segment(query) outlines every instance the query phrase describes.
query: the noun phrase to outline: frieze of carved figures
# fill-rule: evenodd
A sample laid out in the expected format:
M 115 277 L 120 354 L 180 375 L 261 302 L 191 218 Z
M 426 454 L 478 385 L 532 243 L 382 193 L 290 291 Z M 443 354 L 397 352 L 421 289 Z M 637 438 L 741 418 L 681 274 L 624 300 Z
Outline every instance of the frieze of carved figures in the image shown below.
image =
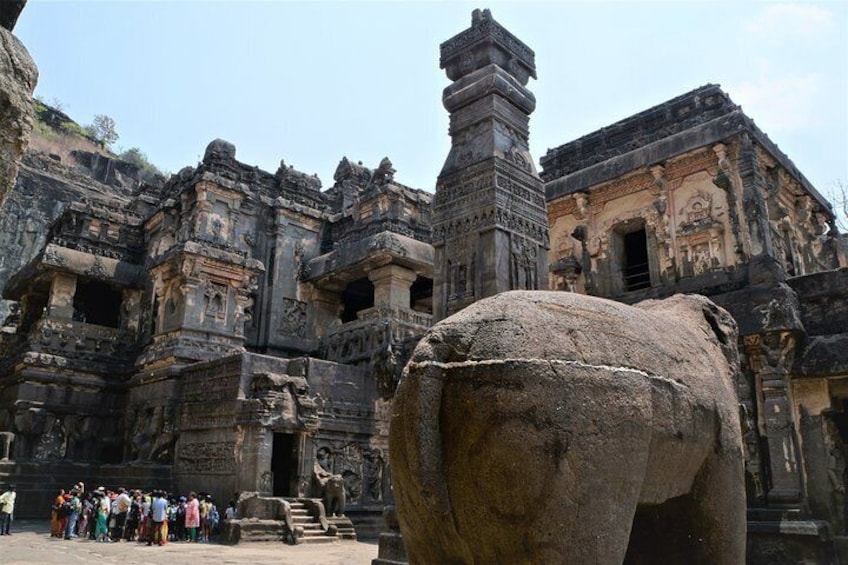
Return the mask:
M 309 387 L 307 381 L 301 377 L 268 373 L 255 373 L 251 381 L 251 399 L 258 401 L 260 414 L 264 425 L 283 425 L 307 427 L 313 427 L 317 422 L 316 406 L 315 399 L 309 395 Z
M 532 242 L 520 237 L 513 235 L 511 239 L 511 266 L 510 270 L 511 280 L 510 288 L 514 289 L 533 290 L 538 289 L 537 272 L 537 246 Z
M 296 336 L 301 338 L 305 337 L 307 316 L 307 303 L 289 298 L 283 298 L 282 311 L 278 333 L 283 334 Z
M 221 442 L 202 442 L 181 444 L 176 466 L 180 472 L 191 473 L 222 472 L 231 472 L 235 470 L 236 466 L 235 456 L 236 452 L 236 443 L 229 441 Z

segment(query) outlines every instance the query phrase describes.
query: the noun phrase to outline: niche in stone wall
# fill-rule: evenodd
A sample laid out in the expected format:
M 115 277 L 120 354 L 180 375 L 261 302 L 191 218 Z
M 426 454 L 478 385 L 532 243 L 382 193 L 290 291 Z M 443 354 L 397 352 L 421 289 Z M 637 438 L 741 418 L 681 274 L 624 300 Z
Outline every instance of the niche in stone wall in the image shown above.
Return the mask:
M 433 279 L 419 276 L 410 287 L 410 308 L 416 311 L 425 313 L 432 314 Z
M 374 287 L 372 282 L 366 277 L 354 281 L 348 284 L 342 293 L 342 301 L 343 309 L 341 315 L 341 322 L 345 323 L 353 321 L 357 319 L 357 312 L 374 306 Z
M 122 298 L 120 290 L 104 282 L 78 279 L 73 302 L 73 320 L 82 322 L 114 328 L 119 328 Z

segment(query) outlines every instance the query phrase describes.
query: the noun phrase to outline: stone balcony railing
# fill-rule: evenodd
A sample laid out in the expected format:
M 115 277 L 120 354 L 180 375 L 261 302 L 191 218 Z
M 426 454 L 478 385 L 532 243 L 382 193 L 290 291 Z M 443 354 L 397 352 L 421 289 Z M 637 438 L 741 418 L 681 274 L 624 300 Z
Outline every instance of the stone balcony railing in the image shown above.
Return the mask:
M 412 337 L 421 337 L 432 324 L 432 315 L 401 307 L 379 306 L 360 311 L 357 320 L 329 328 L 321 341 L 321 348 L 325 359 L 342 363 L 353 363 L 371 360 L 373 356 L 390 344 L 399 344 Z
M 100 373 L 101 372 L 113 376 L 129 370 L 135 357 L 137 344 L 135 333 L 131 331 L 74 321 L 46 317 L 37 321 L 30 330 L 26 338 L 20 338 L 13 351 L 9 351 L 7 360 L 15 363 L 22 362 L 26 364 L 74 368 Z

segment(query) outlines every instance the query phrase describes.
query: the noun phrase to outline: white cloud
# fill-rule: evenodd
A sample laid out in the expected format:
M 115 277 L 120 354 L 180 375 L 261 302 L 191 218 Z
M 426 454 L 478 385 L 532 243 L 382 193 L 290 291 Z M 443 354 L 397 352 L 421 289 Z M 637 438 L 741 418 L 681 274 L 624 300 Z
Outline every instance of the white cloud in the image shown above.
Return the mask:
M 745 29 L 751 33 L 767 35 L 776 39 L 790 35 L 809 35 L 819 33 L 832 25 L 832 15 L 828 10 L 821 6 L 810 4 L 787 3 L 789 4 L 769 4 L 759 14 L 757 19 L 747 25 Z
M 754 78 L 735 84 L 727 84 L 727 90 L 734 101 L 742 106 L 746 114 L 755 120 L 762 130 L 771 133 L 789 133 L 811 128 L 822 119 L 818 111 L 826 79 L 821 73 L 794 74 L 771 70 L 771 66 L 765 62 L 760 62 L 761 72 Z

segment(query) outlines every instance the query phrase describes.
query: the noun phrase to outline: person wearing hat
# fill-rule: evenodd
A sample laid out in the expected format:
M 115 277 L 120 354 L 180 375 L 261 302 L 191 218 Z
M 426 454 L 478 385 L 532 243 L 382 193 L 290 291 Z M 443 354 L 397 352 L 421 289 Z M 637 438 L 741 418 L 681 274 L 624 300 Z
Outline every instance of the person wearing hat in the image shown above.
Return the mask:
M 16 494 L 14 485 L 9 485 L 7 491 L 0 495 L 0 535 L 11 535 L 10 531 L 10 527 L 15 504 Z

